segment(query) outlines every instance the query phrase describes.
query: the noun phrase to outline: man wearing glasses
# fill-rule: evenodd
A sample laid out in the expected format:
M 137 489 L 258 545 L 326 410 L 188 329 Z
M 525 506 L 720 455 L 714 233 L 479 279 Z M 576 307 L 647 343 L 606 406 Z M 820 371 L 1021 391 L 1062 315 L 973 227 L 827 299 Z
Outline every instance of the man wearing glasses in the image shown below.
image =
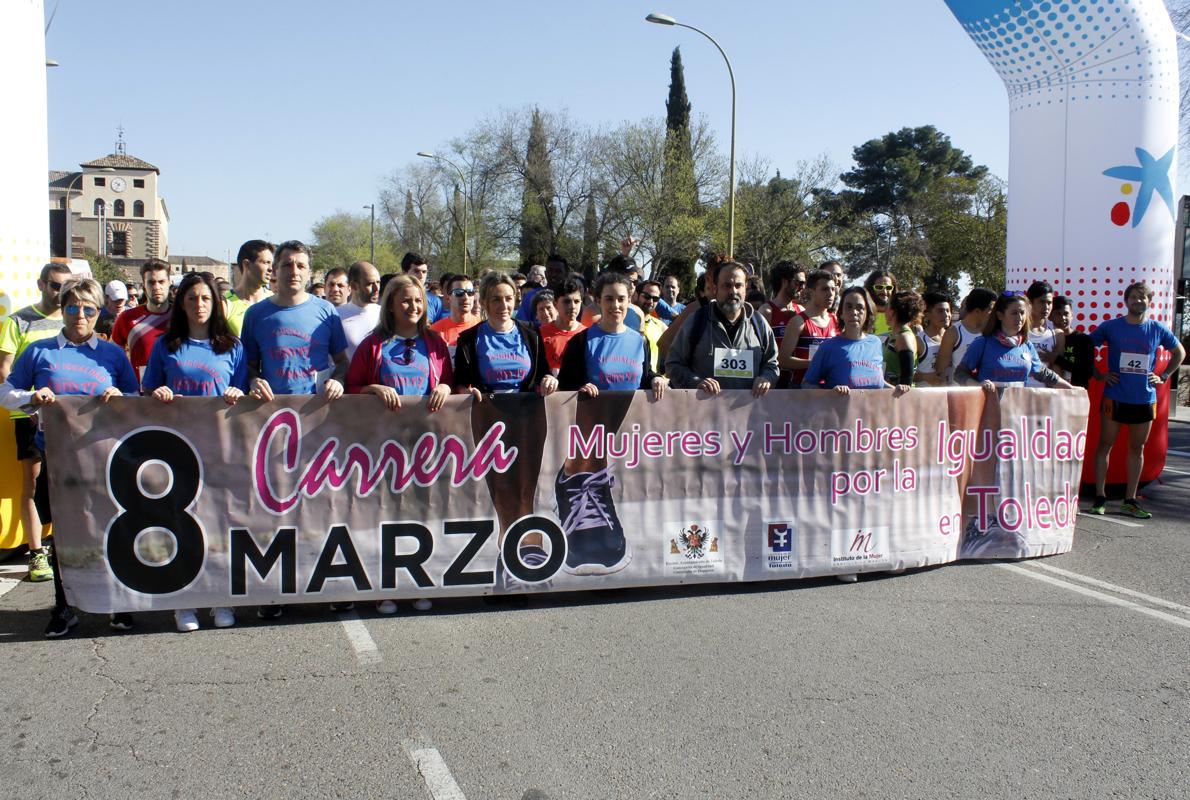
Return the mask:
M 7 379 L 15 359 L 33 342 L 55 336 L 62 328 L 62 318 L 58 295 L 63 283 L 72 275 L 69 267 L 62 264 L 47 263 L 42 269 L 36 285 L 41 294 L 39 302 L 14 312 L 0 323 L 0 384 Z M 16 409 L 9 413 L 13 422 L 16 444 L 16 456 L 22 472 L 22 493 L 19 506 L 23 528 L 27 538 L 29 558 L 29 579 L 36 582 L 50 580 L 53 576 L 47 553 L 41 543 L 42 528 L 34 501 L 36 482 L 41 469 L 41 452 L 33 445 L 37 430 L 36 423 L 26 414 Z
M 481 318 L 474 312 L 477 306 L 476 290 L 471 279 L 461 275 L 444 282 L 445 294 L 449 308 L 449 315 L 431 325 L 431 329 L 439 334 L 447 344 L 452 362 L 459 334 L 479 323 Z
M 874 333 L 884 341 L 891 331 L 891 324 L 887 317 L 890 302 L 897 289 L 895 276 L 888 270 L 878 269 L 869 274 L 865 282 L 865 287 L 875 306 L 877 312 L 874 322 Z
M 792 261 L 784 260 L 777 263 L 770 271 L 770 286 L 774 292 L 773 298 L 765 302 L 758 310 L 772 328 L 779 348 L 784 336 L 786 325 L 792 318 L 804 309 L 799 301 L 806 282 L 806 270 Z
M 638 285 L 635 301 L 644 314 L 641 322 L 640 333 L 650 344 L 651 369 L 659 374 L 658 369 L 658 343 L 667 328 L 667 324 L 657 317 L 654 313 L 661 298 L 662 287 L 660 283 L 651 279 Z
M 348 300 L 337 308 L 347 342 L 347 356 L 348 362 L 363 339 L 375 329 L 380 317 L 380 307 L 378 303 L 380 295 L 380 273 L 371 263 L 364 261 L 357 261 L 350 266 L 347 273 L 350 294 Z

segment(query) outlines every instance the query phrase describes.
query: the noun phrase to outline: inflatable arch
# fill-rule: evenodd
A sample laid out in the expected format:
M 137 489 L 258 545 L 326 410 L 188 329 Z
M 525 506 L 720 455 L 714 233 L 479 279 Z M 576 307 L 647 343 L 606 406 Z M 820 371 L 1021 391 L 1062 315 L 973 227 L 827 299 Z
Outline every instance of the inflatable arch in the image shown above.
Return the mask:
M 1090 332 L 1101 322 L 1123 313 L 1123 289 L 1134 280 L 1145 280 L 1155 289 L 1152 317 L 1171 326 L 1174 304 L 1173 260 L 1176 208 L 1172 186 L 1179 117 L 1179 75 L 1175 33 L 1162 0 L 1100 0 L 1091 3 L 1024 0 L 946 0 L 952 12 L 1004 82 L 1010 104 L 1010 155 L 1008 189 L 1007 285 L 1023 290 L 1035 279 L 1044 279 L 1073 300 L 1075 326 Z M 1158 389 L 1158 420 L 1147 443 L 1142 481 L 1154 480 L 1165 466 L 1170 390 L 1168 383 Z M 1117 447 L 1108 470 L 1110 483 L 1125 483 L 1125 447 Z M 1098 413 L 1092 413 L 1088 453 L 1098 439 Z M 1103 384 L 1091 382 L 1091 406 L 1097 410 Z M 1084 465 L 1083 481 L 1094 481 L 1091 458 Z

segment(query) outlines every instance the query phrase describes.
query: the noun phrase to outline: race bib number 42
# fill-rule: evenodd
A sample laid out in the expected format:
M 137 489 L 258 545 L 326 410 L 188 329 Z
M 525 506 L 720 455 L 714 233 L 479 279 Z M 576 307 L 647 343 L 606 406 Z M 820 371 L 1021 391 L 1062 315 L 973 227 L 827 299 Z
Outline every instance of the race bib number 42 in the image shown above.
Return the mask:
M 714 378 L 739 378 L 750 379 L 754 377 L 754 352 L 750 349 L 715 348 L 714 355 Z
M 1120 358 L 1120 372 L 1127 374 L 1138 374 L 1147 375 L 1149 372 L 1149 364 L 1150 358 L 1148 354 L 1123 352 Z

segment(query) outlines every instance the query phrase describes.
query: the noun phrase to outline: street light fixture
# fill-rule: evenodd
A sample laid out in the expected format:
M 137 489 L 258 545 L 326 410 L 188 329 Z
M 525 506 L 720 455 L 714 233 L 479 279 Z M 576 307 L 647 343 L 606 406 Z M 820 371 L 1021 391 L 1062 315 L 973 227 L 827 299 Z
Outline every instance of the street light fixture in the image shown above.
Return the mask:
M 467 208 L 470 201 L 470 193 L 466 176 L 462 169 L 455 163 L 447 158 L 429 151 L 419 151 L 416 155 L 448 164 L 457 172 L 462 182 L 464 197 L 464 203 L 462 211 L 463 245 L 463 274 L 468 275 L 468 237 Z
M 727 67 L 732 91 L 731 120 L 730 154 L 729 163 L 729 232 L 728 255 L 732 257 L 734 249 L 735 162 L 736 134 L 736 89 L 733 69 L 726 53 L 716 40 L 706 32 L 690 25 L 678 22 L 673 16 L 659 13 L 651 13 L 644 18 L 648 22 L 661 25 L 683 27 L 699 33 L 711 42 L 721 54 Z
M 72 224 L 72 212 L 71 193 L 78 183 L 78 193 L 82 194 L 81 180 L 85 175 L 99 173 L 108 174 L 116 171 L 110 167 L 104 167 L 96 170 L 92 173 L 81 172 L 64 188 L 65 200 L 65 218 L 66 258 L 73 259 Z M 104 231 L 100 227 L 99 236 L 100 240 L 98 249 L 105 249 L 106 237 Z
M 364 208 L 370 209 L 371 213 L 370 244 L 370 263 L 375 264 L 375 203 L 362 206 Z

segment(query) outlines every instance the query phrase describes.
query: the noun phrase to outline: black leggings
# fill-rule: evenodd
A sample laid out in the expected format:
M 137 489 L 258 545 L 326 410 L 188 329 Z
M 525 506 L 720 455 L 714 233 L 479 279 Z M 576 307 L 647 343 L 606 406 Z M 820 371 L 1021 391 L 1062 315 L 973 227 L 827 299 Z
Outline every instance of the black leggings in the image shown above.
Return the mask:
M 49 473 L 47 460 L 43 459 L 40 471 L 35 486 L 34 501 L 40 522 L 44 525 L 52 523 L 52 513 L 49 500 Z M 60 570 L 57 555 L 57 547 L 51 548 L 50 561 L 52 567 L 55 598 L 55 610 L 65 608 L 67 604 L 60 576 Z

